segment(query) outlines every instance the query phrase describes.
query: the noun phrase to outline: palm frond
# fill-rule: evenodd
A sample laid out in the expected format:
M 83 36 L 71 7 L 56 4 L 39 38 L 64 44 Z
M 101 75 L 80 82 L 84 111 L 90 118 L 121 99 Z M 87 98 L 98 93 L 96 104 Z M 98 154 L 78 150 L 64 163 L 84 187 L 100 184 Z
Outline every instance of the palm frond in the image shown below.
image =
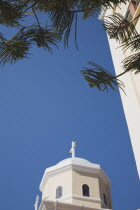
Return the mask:
M 21 10 L 18 4 L 14 3 L 14 4 L 9 1 L 5 1 L 1 0 L 0 5 L 0 24 L 4 25 L 8 27 L 18 27 L 20 25 L 19 22 L 23 17 L 22 11 Z
M 30 43 L 27 41 L 21 41 L 9 40 L 11 41 L 4 42 L 0 42 L 0 63 L 4 65 L 6 63 L 14 63 L 24 58 L 27 58 L 28 52 L 30 47 Z
M 84 78 L 88 83 L 90 88 L 97 87 L 99 91 L 108 91 L 109 88 L 113 89 L 111 90 L 116 90 L 116 86 L 119 86 L 122 90 L 124 86 L 124 84 L 119 80 L 118 80 L 116 76 L 114 76 L 109 72 L 105 69 L 99 65 L 95 63 L 91 62 L 87 62 L 91 65 L 92 65 L 92 68 L 86 68 L 85 66 L 85 69 L 81 71 L 82 74 Z
M 124 47 L 123 48 L 125 51 L 129 49 L 132 51 L 130 52 L 136 51 L 140 51 L 140 34 L 136 34 L 138 35 L 133 36 L 129 39 L 128 39 L 120 45 L 122 46 L 120 47 Z
M 75 14 L 76 14 L 75 12 L 71 12 L 70 8 L 74 7 L 75 5 L 75 1 L 69 2 L 71 1 L 61 0 L 56 4 L 55 3 L 55 7 L 49 12 L 49 16 L 53 26 L 55 30 L 62 34 L 64 37 L 64 45 L 67 46 L 68 46 L 68 41 L 71 29 L 73 22 L 73 21 L 76 17 Z
M 0 35 L 0 40 L 3 42 L 7 41 L 6 40 L 3 34 L 1 32 Z
M 19 60 L 26 57 L 30 53 L 28 52 L 32 44 L 36 44 L 39 48 L 42 47 L 50 52 L 52 52 L 52 46 L 57 46 L 58 41 L 60 41 L 60 37 L 58 33 L 55 32 L 51 29 L 47 27 L 42 28 L 38 26 L 34 26 L 30 27 L 22 27 L 16 35 L 10 40 L 2 40 L 2 42 L 0 42 L 0 61 L 3 65 L 7 62 L 14 63 Z M 1 35 L 0 37 L 1 39 Z
M 140 73 L 140 52 L 134 54 L 130 56 L 129 56 L 123 60 L 123 66 L 124 70 L 128 72 L 129 71 L 135 71 L 135 74 Z
M 112 7 L 112 3 L 115 4 L 121 3 L 125 3 L 129 0 L 109 0 L 111 1 L 105 0 L 59 0 L 55 0 L 49 1 L 43 0 L 37 2 L 36 8 L 39 9 L 44 12 L 48 12 L 49 14 L 50 19 L 55 30 L 60 32 L 63 35 L 64 39 L 64 45 L 67 46 L 68 46 L 69 37 L 73 23 L 74 24 L 76 29 L 77 19 L 77 13 L 81 12 L 83 16 L 84 19 L 88 18 L 89 16 L 93 16 L 100 13 L 99 12 L 102 6 L 107 7 Z M 75 39 L 76 41 L 76 37 L 75 35 Z
M 105 23 L 104 25 L 105 29 L 107 32 L 111 40 L 112 39 L 116 39 L 117 41 L 124 42 L 133 36 L 137 35 L 138 34 L 136 30 L 134 24 L 133 26 L 133 22 L 130 22 L 121 15 L 121 14 L 116 13 L 113 15 L 109 16 L 105 18 Z
M 78 10 L 81 10 L 83 13 L 83 18 L 85 19 L 91 16 L 93 16 L 97 14 L 99 14 L 99 13 L 101 9 L 101 7 L 108 8 L 112 8 L 112 5 L 116 5 L 120 3 L 124 3 L 124 4 L 128 2 L 128 0 L 109 0 L 111 1 L 105 0 L 81 0 L 79 4 Z
M 28 38 L 30 41 L 31 42 L 36 44 L 39 48 L 42 47 L 46 50 L 49 50 L 47 51 L 52 52 L 52 48 L 51 46 L 53 45 L 57 47 L 57 43 L 61 40 L 61 36 L 59 35 L 60 34 L 51 29 L 47 27 L 42 28 L 37 26 L 38 27 L 32 27 L 26 32 L 25 37 L 29 37 Z
M 0 24 L 1 24 L 7 27 L 18 27 L 19 30 L 12 39 L 6 40 L 4 36 L 0 33 L 0 47 L 1 63 L 5 64 L 7 62 L 11 63 L 26 57 L 29 53 L 30 48 L 33 43 L 38 47 L 42 47 L 50 52 L 52 51 L 52 46 L 57 46 L 58 42 L 64 37 L 64 45 L 68 47 L 70 32 L 74 30 L 75 39 L 75 43 L 77 39 L 77 33 L 78 13 L 81 12 L 84 19 L 95 15 L 99 13 L 101 7 L 103 6 L 107 8 L 112 6 L 112 4 L 126 3 L 128 0 L 74 0 L 20 0 L 0 0 Z M 36 14 L 41 11 L 45 13 L 47 21 L 52 24 L 52 28 L 44 26 L 41 24 L 37 15 Z M 28 16 L 31 11 L 33 11 L 33 17 L 30 24 L 30 19 L 28 22 L 24 21 L 25 27 L 20 26 L 21 20 L 25 20 L 25 17 Z M 76 26 L 72 29 L 71 27 Z M 78 49 L 77 42 L 76 44 Z

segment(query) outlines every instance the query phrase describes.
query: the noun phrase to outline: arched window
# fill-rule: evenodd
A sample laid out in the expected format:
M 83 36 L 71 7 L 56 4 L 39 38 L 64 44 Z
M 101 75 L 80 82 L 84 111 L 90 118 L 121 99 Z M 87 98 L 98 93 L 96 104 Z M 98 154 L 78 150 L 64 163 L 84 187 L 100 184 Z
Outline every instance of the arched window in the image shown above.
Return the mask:
M 89 187 L 87 184 L 83 184 L 85 185 L 82 185 L 82 188 L 83 196 L 89 197 L 90 196 Z
M 107 206 L 107 199 L 105 193 L 103 193 L 103 197 L 105 205 Z
M 62 196 L 62 187 L 60 186 L 58 186 L 56 190 L 56 199 L 63 197 Z

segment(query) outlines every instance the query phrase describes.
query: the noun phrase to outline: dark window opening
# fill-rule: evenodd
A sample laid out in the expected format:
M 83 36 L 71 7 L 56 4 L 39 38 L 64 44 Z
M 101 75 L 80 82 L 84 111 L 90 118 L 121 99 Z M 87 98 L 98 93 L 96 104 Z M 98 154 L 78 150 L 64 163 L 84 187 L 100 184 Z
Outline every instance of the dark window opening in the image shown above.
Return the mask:
M 85 184 L 82 186 L 83 196 L 89 197 L 90 196 L 89 187 L 89 186 Z
M 127 10 L 125 17 L 129 22 L 131 21 L 133 17 L 132 16 L 130 10 Z
M 132 0 L 132 4 L 136 5 L 137 8 L 138 4 L 139 6 L 140 0 Z
M 103 193 L 103 197 L 105 205 L 107 206 L 107 199 L 105 193 Z
M 56 190 L 56 199 L 63 197 L 62 196 L 62 187 L 60 186 L 58 186 Z

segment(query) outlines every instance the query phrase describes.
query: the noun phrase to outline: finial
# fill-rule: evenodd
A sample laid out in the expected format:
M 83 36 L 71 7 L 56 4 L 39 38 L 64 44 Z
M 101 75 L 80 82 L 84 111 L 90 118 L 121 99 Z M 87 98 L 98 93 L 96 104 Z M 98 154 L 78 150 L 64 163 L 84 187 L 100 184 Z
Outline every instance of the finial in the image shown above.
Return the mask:
M 34 206 L 35 210 L 39 209 L 38 208 L 38 204 L 40 199 L 38 194 L 36 197 L 36 200 Z
M 76 141 L 72 141 L 72 147 L 70 151 L 71 154 L 72 152 L 72 158 L 76 157 L 75 156 L 75 149 L 77 142 Z

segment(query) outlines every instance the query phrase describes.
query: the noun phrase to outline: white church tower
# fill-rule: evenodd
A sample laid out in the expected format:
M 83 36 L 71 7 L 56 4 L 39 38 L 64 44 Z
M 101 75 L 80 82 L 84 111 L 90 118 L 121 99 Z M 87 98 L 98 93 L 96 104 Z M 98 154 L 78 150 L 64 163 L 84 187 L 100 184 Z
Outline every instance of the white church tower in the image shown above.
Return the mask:
M 100 165 L 94 164 L 84 159 L 75 157 L 75 150 L 76 142 L 72 142 L 72 147 L 70 151 L 72 154 L 72 158 L 70 158 L 63 160 L 57 164 L 53 166 L 46 169 L 40 184 L 40 190 L 42 193 L 42 197 L 40 206 L 38 210 L 91 210 L 95 210 L 112 209 L 111 195 L 110 186 L 110 181 L 109 179 L 101 168 Z M 37 196 L 35 206 L 35 210 L 37 210 L 38 202 L 39 200 Z

